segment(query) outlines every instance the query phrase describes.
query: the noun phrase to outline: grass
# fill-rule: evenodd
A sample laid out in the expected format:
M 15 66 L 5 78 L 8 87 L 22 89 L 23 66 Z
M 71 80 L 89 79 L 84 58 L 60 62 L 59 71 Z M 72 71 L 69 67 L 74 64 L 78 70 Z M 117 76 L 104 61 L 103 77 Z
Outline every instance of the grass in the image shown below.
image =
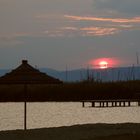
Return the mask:
M 140 99 L 140 81 L 130 81 L 108 82 L 104 83 L 100 82 L 89 82 L 85 81 L 83 82 L 69 83 L 65 83 L 56 85 L 52 84 L 28 84 L 27 87 L 26 100 L 31 101 L 78 101 L 83 100 L 102 99 Z M 21 84 L 1 84 L 0 87 L 0 101 L 24 101 L 25 99 L 25 86 Z

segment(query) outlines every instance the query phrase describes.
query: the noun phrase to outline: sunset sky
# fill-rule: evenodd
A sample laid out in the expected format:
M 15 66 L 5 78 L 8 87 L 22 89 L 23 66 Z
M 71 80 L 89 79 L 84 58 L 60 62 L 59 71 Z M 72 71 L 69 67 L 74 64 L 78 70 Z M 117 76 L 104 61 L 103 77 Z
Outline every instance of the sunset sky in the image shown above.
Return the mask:
M 109 60 L 111 67 L 130 66 L 136 63 L 136 52 L 140 53 L 140 0 L 0 0 L 0 69 L 7 68 L 13 68 L 18 65 L 22 59 L 28 59 L 33 66 L 37 65 L 39 67 L 47 67 L 59 70 L 63 70 L 67 67 L 71 69 L 81 68 L 89 66 L 94 67 L 99 60 Z

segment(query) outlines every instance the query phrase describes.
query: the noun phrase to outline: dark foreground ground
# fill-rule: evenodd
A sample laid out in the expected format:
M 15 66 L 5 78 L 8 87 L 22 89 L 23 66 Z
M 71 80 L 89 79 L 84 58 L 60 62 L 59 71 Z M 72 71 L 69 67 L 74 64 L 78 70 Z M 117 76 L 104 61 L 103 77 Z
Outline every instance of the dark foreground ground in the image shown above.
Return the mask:
M 19 130 L 5 131 L 1 131 L 0 134 L 0 140 L 140 140 L 140 124 L 133 124 L 127 123 L 125 124 L 92 124 L 78 125 L 65 127 L 51 128 L 46 128 L 29 130 L 23 131 L 25 130 Z

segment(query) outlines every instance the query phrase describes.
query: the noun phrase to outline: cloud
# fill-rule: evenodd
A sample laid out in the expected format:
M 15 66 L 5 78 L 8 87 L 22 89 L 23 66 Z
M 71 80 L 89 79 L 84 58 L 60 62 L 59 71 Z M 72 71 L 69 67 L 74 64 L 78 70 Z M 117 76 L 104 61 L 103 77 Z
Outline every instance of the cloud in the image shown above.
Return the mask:
M 42 23 L 43 25 L 40 29 L 33 31 L 16 32 L 13 34 L 5 38 L 5 43 L 7 38 L 8 41 L 6 41 L 10 43 L 10 40 L 16 40 L 15 43 L 20 44 L 19 40 L 23 38 L 30 37 L 56 37 L 60 38 L 64 37 L 89 36 L 104 36 L 117 34 L 123 31 L 124 30 L 134 30 L 139 29 L 140 17 L 126 18 L 109 18 L 90 16 L 78 16 L 74 15 L 48 14 L 39 14 L 35 16 L 34 15 L 35 19 L 38 19 L 39 23 Z
M 120 13 L 121 15 L 124 14 L 128 16 L 135 16 L 140 15 L 140 0 L 93 0 L 93 7 L 95 8 L 92 8 L 96 11 L 108 13 L 110 12 L 111 13 Z
M 99 21 L 106 22 L 121 23 L 140 23 L 140 17 L 128 18 L 109 18 L 97 17 L 83 16 L 78 16 L 68 15 L 64 15 L 64 17 L 70 19 L 80 21 L 80 20 L 83 21 L 81 20 L 86 21 Z
M 1 47 L 6 46 L 13 46 L 20 45 L 24 43 L 23 41 L 19 40 L 15 37 L 9 36 L 0 36 L 0 41 Z
M 6 34 L 2 35 L 4 34 L 0 34 L 0 44 L 2 47 L 13 46 L 23 45 L 25 42 L 24 43 L 24 38 L 33 37 L 37 36 L 38 33 L 34 34 L 36 33 L 26 32 L 15 32 L 17 33 Z
M 82 28 L 79 30 L 84 31 L 88 34 L 86 35 L 93 36 L 101 36 L 108 35 L 112 35 L 119 32 L 120 31 L 116 28 L 109 28 L 95 27 L 90 27 L 86 28 Z
M 102 17 L 88 16 L 81 16 L 69 15 L 65 15 L 63 16 L 69 20 L 74 21 L 76 21 L 79 25 L 77 26 L 82 26 L 82 28 L 79 27 L 82 32 L 80 33 L 85 35 L 83 36 L 98 36 L 113 35 L 119 33 L 123 31 L 140 30 L 140 17 L 124 18 L 106 18 Z M 85 22 L 87 25 L 87 23 L 90 25 L 85 26 Z
M 99 36 L 112 35 L 117 33 L 122 30 L 118 29 L 120 28 L 112 27 L 113 28 L 109 27 L 98 27 L 94 26 L 96 27 L 85 27 L 79 28 L 81 27 L 77 28 L 79 27 L 63 27 L 56 30 L 52 30 L 48 31 L 49 30 L 44 31 L 44 36 L 53 37 L 69 37 L 84 36 Z
M 70 30 L 77 31 L 79 29 L 75 27 L 63 27 L 60 29 L 66 30 Z
M 57 30 L 53 29 L 55 30 L 46 30 L 42 32 L 42 36 L 47 37 L 64 37 L 65 36 L 63 31 L 60 29 L 55 29 Z

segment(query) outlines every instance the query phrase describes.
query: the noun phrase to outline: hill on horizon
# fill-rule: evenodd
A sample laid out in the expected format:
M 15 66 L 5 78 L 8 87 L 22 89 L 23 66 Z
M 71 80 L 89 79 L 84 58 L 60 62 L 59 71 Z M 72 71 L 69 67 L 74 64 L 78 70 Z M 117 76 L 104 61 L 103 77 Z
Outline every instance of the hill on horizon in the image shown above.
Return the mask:
M 88 80 L 103 81 L 103 82 L 114 81 L 118 81 L 135 80 L 140 80 L 140 67 L 138 66 L 136 67 L 119 67 L 115 68 L 101 69 L 86 69 L 84 68 L 72 70 L 59 71 L 54 69 L 48 68 L 40 68 L 39 70 L 42 72 L 44 72 L 51 76 L 52 76 L 66 82 L 72 82 Z M 12 70 L 6 69 L 0 69 L 0 76 L 1 76 Z

